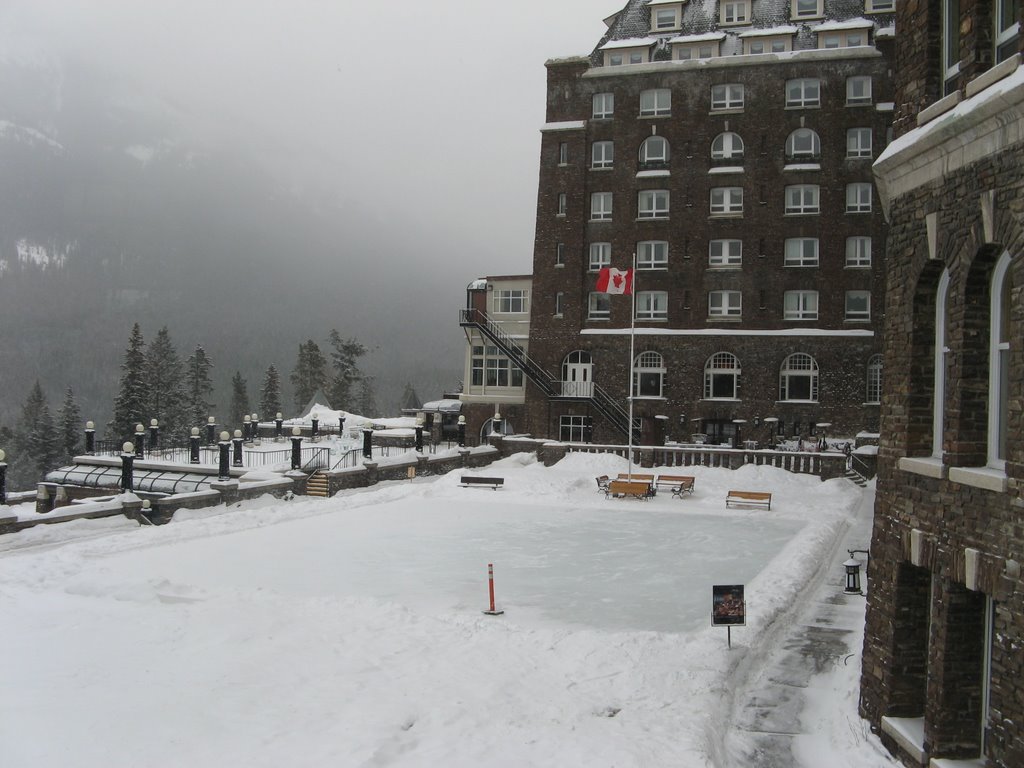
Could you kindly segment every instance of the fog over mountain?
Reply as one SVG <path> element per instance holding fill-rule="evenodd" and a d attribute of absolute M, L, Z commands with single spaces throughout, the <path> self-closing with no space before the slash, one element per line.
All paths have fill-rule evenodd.
<path fill-rule="evenodd" d="M 254 402 L 266 367 L 274 362 L 287 380 L 300 342 L 311 337 L 323 345 L 332 326 L 373 348 L 363 367 L 378 379 L 378 402 L 392 411 L 407 380 L 427 399 L 456 384 L 461 375 L 463 341 L 456 319 L 467 282 L 480 275 L 530 271 L 539 129 L 544 117 L 544 59 L 588 51 L 603 31 L 600 19 L 609 9 L 578 0 L 552 7 L 538 0 L 502 7 L 465 0 L 371 4 L 313 2 L 70 0 L 4 0 L 0 18 L 0 424 L 9 424 L 37 376 L 55 408 L 66 385 L 74 386 L 85 417 L 105 422 L 116 387 L 119 363 L 133 322 L 139 322 L 148 341 L 166 324 L 182 358 L 201 342 L 215 363 L 218 409 L 227 413 L 228 381 L 237 368 L 247 379 Z"/>

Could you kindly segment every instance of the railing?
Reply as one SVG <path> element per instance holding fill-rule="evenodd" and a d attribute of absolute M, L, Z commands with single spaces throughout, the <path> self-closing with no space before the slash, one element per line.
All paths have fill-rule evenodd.
<path fill-rule="evenodd" d="M 496 344 L 509 359 L 518 365 L 547 396 L 551 396 L 557 393 L 557 380 L 528 355 L 518 342 L 489 320 L 481 311 L 471 308 L 460 310 L 460 324 L 465 325 L 472 325 L 477 327 L 492 341 Z"/>
<path fill-rule="evenodd" d="M 801 474 L 825 475 L 831 477 L 841 476 L 846 465 L 846 457 L 843 453 L 783 451 L 767 449 L 757 450 L 705 447 L 633 446 L 633 460 L 637 461 L 641 455 L 650 454 L 654 466 L 674 467 L 695 466 L 735 469 L 743 465 L 770 466 Z M 572 443 L 567 445 L 567 452 L 588 453 L 610 453 L 626 459 L 629 449 L 626 445 L 605 445 Z"/>
<path fill-rule="evenodd" d="M 375 461 L 379 459 L 401 456 L 411 453 L 416 453 L 415 445 L 373 445 L 371 452 L 372 459 L 365 459 L 362 448 L 355 448 L 346 452 L 329 468 L 332 470 L 357 467 L 364 461 Z M 441 441 L 437 443 L 430 443 L 425 441 L 423 447 L 423 453 L 432 455 L 437 453 L 438 446 L 442 445 L 446 441 Z M 449 448 L 457 444 L 454 440 L 447 443 Z M 467 437 L 467 446 L 471 441 Z"/>
<path fill-rule="evenodd" d="M 330 468 L 331 462 L 331 452 L 329 448 L 319 448 L 302 449 L 302 463 L 301 467 L 302 471 L 311 473 L 317 470 Z"/>
<path fill-rule="evenodd" d="M 593 381 L 567 381 L 563 380 L 561 383 L 561 396 L 572 398 L 576 397 L 585 398 L 591 398 L 593 395 Z"/>

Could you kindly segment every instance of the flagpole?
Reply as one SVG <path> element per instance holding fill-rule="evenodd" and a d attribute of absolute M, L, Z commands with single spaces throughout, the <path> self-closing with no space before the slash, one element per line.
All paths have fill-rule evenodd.
<path fill-rule="evenodd" d="M 632 479 L 633 451 L 633 418 L 634 384 L 635 377 L 634 370 L 635 348 L 635 307 L 636 285 L 636 254 L 635 249 L 632 254 L 631 277 L 630 285 L 631 289 L 631 324 L 629 365 L 627 369 L 629 374 L 628 436 L 627 469 L 628 481 Z"/>

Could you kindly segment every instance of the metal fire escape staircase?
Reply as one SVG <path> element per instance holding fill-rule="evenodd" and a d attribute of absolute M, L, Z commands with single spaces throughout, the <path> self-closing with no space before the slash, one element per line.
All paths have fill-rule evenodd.
<path fill-rule="evenodd" d="M 460 325 L 465 328 L 475 328 L 515 364 L 521 368 L 526 376 L 550 399 L 570 399 L 586 401 L 595 409 L 614 427 L 628 438 L 629 415 L 627 410 L 594 382 L 590 396 L 564 396 L 562 390 L 562 382 L 551 374 L 530 357 L 518 342 L 489 320 L 484 313 L 477 309 L 467 308 L 460 311 Z M 633 437 L 635 442 L 639 442 L 640 432 L 640 423 L 638 419 L 633 419 Z"/>

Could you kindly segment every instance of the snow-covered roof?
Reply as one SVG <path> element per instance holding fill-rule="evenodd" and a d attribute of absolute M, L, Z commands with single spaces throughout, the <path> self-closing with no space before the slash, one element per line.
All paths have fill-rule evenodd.
<path fill-rule="evenodd" d="M 648 0 L 647 4 L 648 6 L 667 5 L 680 5 L 686 0 Z"/>
<path fill-rule="evenodd" d="M 894 25 L 890 25 L 877 29 L 875 36 L 876 39 L 894 38 L 896 30 Z"/>
<path fill-rule="evenodd" d="M 677 36 L 670 39 L 670 43 L 674 44 L 691 43 L 695 43 L 720 40 L 724 39 L 727 35 L 723 32 L 713 32 L 709 33 Z"/>
<path fill-rule="evenodd" d="M 467 290 L 485 290 L 487 287 L 487 282 L 488 282 L 486 278 L 481 278 L 472 281 L 467 287 Z"/>
<path fill-rule="evenodd" d="M 617 40 L 613 40 L 600 47 L 601 50 L 648 47 L 652 46 L 658 42 L 657 38 L 647 37 L 642 38 L 632 38 Z"/>
<path fill-rule="evenodd" d="M 799 31 L 797 27 L 793 25 L 784 25 L 774 27 L 754 29 L 739 34 L 739 38 L 745 38 L 765 36 L 776 36 L 791 35 L 795 34 Z"/>
<path fill-rule="evenodd" d="M 666 177 L 670 176 L 670 170 L 646 170 L 637 172 L 635 178 L 643 178 Z"/>
<path fill-rule="evenodd" d="M 815 32 L 839 31 L 851 29 L 860 29 L 874 26 L 874 22 L 861 17 L 857 17 L 843 21 L 825 21 L 813 28 Z"/>
<path fill-rule="evenodd" d="M 424 403 L 422 407 L 418 410 L 426 411 L 449 412 L 461 412 L 462 402 L 457 399 L 441 399 Z"/>
<path fill-rule="evenodd" d="M 744 166 L 717 166 L 709 169 L 708 174 L 711 175 L 718 175 L 742 173 L 745 171 Z"/>

